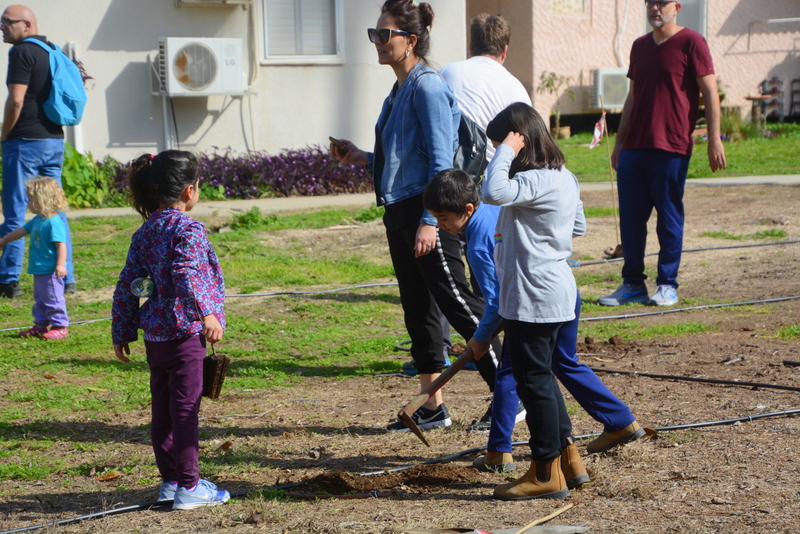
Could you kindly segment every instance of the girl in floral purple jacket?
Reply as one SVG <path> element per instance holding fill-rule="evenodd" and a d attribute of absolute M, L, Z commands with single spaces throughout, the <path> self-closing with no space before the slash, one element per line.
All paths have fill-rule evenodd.
<path fill-rule="evenodd" d="M 199 166 L 196 158 L 189 152 L 169 150 L 156 155 L 143 155 L 133 162 L 128 176 L 132 206 L 146 221 L 133 235 L 126 262 L 115 290 L 112 311 L 112 335 L 115 354 L 119 360 L 128 363 L 129 343 L 136 340 L 138 329 L 142 329 L 149 368 L 152 403 L 151 440 L 162 481 L 158 500 L 173 500 L 173 509 L 189 509 L 225 503 L 230 497 L 228 491 L 219 491 L 214 484 L 199 478 L 198 416 L 203 386 L 203 360 L 206 355 L 206 342 L 214 343 L 221 340 L 225 326 L 223 277 L 220 265 L 202 224 L 186 215 L 197 202 L 199 194 Z M 149 297 L 141 306 L 139 297 Z"/>

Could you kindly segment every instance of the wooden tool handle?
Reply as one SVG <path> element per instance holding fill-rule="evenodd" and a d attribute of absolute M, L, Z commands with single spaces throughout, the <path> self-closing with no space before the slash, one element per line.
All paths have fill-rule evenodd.
<path fill-rule="evenodd" d="M 401 411 L 413 414 L 417 410 L 432 396 L 440 389 L 459 371 L 468 363 L 474 359 L 474 352 L 468 347 L 450 367 L 446 368 L 440 375 L 419 394 L 412 399 Z"/>

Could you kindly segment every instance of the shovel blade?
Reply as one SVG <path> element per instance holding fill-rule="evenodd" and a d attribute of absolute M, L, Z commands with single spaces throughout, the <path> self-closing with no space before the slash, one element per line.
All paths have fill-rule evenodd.
<path fill-rule="evenodd" d="M 430 444 L 418 426 L 413 420 L 412 416 L 404 408 L 398 413 L 398 417 L 426 446 L 430 447 Z"/>

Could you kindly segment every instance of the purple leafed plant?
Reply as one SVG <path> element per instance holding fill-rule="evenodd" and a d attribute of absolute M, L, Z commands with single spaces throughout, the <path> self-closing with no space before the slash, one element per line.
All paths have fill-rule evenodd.
<path fill-rule="evenodd" d="M 369 192 L 373 190 L 373 183 L 363 164 L 344 165 L 317 146 L 300 149 L 292 149 L 272 156 L 264 152 L 239 153 L 230 148 L 222 150 L 216 147 L 212 153 L 200 155 L 201 193 L 208 199 L 249 199 L 267 197 L 310 196 Z M 127 190 L 126 175 L 128 166 L 107 158 L 100 165 L 104 166 L 116 190 L 122 192 Z"/>

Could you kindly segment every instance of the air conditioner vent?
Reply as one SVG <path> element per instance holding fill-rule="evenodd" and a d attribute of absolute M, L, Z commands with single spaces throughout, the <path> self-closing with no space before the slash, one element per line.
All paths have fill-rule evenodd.
<path fill-rule="evenodd" d="M 241 69 L 242 57 L 242 39 L 204 38 L 161 38 L 159 45 L 158 69 L 161 90 L 170 96 L 242 95 L 244 91 L 243 73 Z"/>
<path fill-rule="evenodd" d="M 597 69 L 592 72 L 592 84 L 587 107 L 591 109 L 596 109 L 601 107 L 601 98 L 603 109 L 611 109 L 622 108 L 628 93 L 629 83 L 627 76 L 627 69 L 623 68 L 616 68 L 614 69 Z"/>

